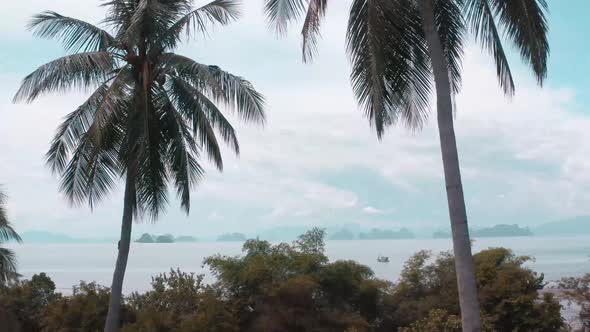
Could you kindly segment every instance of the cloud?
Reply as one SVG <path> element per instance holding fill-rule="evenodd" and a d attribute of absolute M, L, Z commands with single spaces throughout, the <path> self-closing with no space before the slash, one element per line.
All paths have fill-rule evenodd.
<path fill-rule="evenodd" d="M 447 217 L 441 159 L 435 115 L 422 132 L 409 132 L 403 127 L 391 127 L 380 142 L 357 105 L 349 84 L 349 67 L 344 50 L 345 4 L 336 3 L 331 9 L 316 60 L 310 65 L 301 64 L 298 32 L 294 31 L 285 39 L 276 39 L 266 28 L 259 2 L 248 2 L 243 21 L 223 29 L 216 29 L 209 41 L 196 40 L 179 51 L 204 63 L 218 65 L 251 80 L 268 98 L 268 122 L 264 127 L 246 126 L 233 117 L 241 144 L 239 159 L 224 149 L 225 165 L 222 175 L 207 164 L 207 177 L 193 193 L 191 217 L 185 217 L 174 202 L 158 225 L 137 225 L 138 230 L 153 226 L 159 233 L 172 229 L 179 232 L 217 232 L 231 228 L 242 231 L 264 226 L 308 223 L 335 224 L 357 222 L 366 225 L 384 225 L 409 226 L 446 223 Z M 457 98 L 456 127 L 468 209 L 471 220 L 477 224 L 508 222 L 534 223 L 590 212 L 590 120 L 586 115 L 570 111 L 576 100 L 576 91 L 555 86 L 537 87 L 523 68 L 516 66 L 517 94 L 509 101 L 498 88 L 493 67 L 477 49 L 469 48 L 465 56 L 463 91 Z M 10 210 L 20 229 L 52 229 L 74 233 L 116 234 L 120 220 L 121 192 L 117 191 L 93 212 L 84 207 L 72 208 L 58 194 L 58 182 L 44 166 L 43 156 L 55 129 L 63 116 L 74 109 L 83 99 L 83 93 L 44 97 L 31 105 L 14 105 L 9 102 L 22 76 L 39 63 L 21 63 L 18 75 L 8 70 L 0 73 L 0 178 L 10 195 Z M 362 175 L 358 169 L 373 173 L 386 185 L 377 192 L 375 184 L 360 184 L 351 189 L 343 184 Z M 31 13 L 52 5 L 40 0 L 30 0 L 9 6 L 29 6 Z M 26 45 L 28 36 L 19 41 L 21 51 L 41 57 L 33 41 Z M 94 18 L 99 12 L 73 5 L 71 14 Z M 0 27 L 14 32 L 25 18 L 4 21 Z M 395 220 L 384 220 L 390 210 L 395 209 Z M 323 178 L 324 174 L 336 174 L 330 182 Z M 59 9 L 69 9 L 68 4 L 59 2 Z"/>
<path fill-rule="evenodd" d="M 362 209 L 364 213 L 369 214 L 377 215 L 384 214 L 384 211 L 381 210 L 373 207 L 371 206 L 367 206 Z"/>

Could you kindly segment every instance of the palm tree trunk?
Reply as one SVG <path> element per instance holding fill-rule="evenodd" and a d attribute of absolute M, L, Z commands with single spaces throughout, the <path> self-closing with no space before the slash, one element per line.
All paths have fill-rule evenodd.
<path fill-rule="evenodd" d="M 120 324 L 120 314 L 122 302 L 122 289 L 128 258 L 130 246 L 133 215 L 133 208 L 135 197 L 135 188 L 134 177 L 128 172 L 126 181 L 122 222 L 120 240 L 118 246 L 118 255 L 112 282 L 110 302 L 104 330 L 106 332 L 115 332 L 119 330 Z"/>
<path fill-rule="evenodd" d="M 447 63 L 436 27 L 434 11 L 434 2 L 430 0 L 422 0 L 420 8 L 422 15 L 425 37 L 432 64 L 436 90 L 437 102 L 437 115 L 442 156 L 449 212 L 451 224 L 454 253 L 462 322 L 462 328 L 464 332 L 477 332 L 481 331 L 480 313 L 476 285 L 474 264 L 472 255 L 462 183 L 453 121 L 453 113 L 449 75 Z"/>

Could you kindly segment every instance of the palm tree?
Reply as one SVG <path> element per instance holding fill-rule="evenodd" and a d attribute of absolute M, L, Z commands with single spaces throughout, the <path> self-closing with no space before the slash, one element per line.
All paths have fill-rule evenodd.
<path fill-rule="evenodd" d="M 427 118 L 432 88 L 436 93 L 437 116 L 454 250 L 463 327 L 463 331 L 480 331 L 480 319 L 475 278 L 453 121 L 453 96 L 461 89 L 461 61 L 465 36 L 470 32 L 493 57 L 500 86 L 507 95 L 514 94 L 514 82 L 503 47 L 501 35 L 512 42 L 520 52 L 522 60 L 530 65 L 540 85 L 544 81 L 547 69 L 546 64 L 549 51 L 545 13 L 547 9 L 546 0 L 352 0 L 347 31 L 347 48 L 352 64 L 351 82 L 358 101 L 381 139 L 385 127 L 401 121 L 411 128 L 420 128 Z M 326 12 L 328 0 L 265 0 L 265 11 L 270 22 L 280 34 L 284 32 L 290 22 L 304 16 L 303 33 L 303 61 L 309 61 L 315 53 L 321 20 Z"/>
<path fill-rule="evenodd" d="M 48 166 L 62 177 L 60 188 L 72 204 L 88 203 L 91 207 L 111 192 L 119 177 L 125 178 L 124 203 L 118 254 L 111 290 L 111 297 L 105 331 L 116 331 L 119 327 L 122 286 L 129 252 L 132 220 L 147 214 L 154 222 L 168 204 L 167 185 L 172 182 L 181 205 L 188 215 L 190 207 L 190 190 L 203 177 L 204 171 L 200 160 L 204 154 L 222 171 L 223 165 L 218 136 L 238 155 L 239 145 L 234 129 L 218 106 L 226 106 L 247 122 L 264 123 L 264 98 L 246 79 L 231 74 L 214 65 L 206 65 L 173 52 L 182 40 L 196 34 L 206 35 L 210 26 L 229 24 L 239 16 L 237 0 L 216 0 L 195 9 L 191 0 L 110 0 L 103 4 L 108 9 L 103 28 L 53 12 L 44 12 L 33 17 L 29 27 L 36 36 L 61 39 L 68 55 L 43 65 L 25 77 L 14 99 L 30 102 L 45 93 L 78 88 L 91 88 L 95 89 L 84 103 L 67 116 L 59 128 L 47 154 Z"/>
<path fill-rule="evenodd" d="M 16 258 L 13 251 L 6 248 L 0 247 L 0 285 L 4 285 L 9 282 L 14 280 L 18 277 L 16 265 Z M 0 244 L 13 240 L 18 242 L 22 242 L 20 237 L 12 227 L 9 221 L 6 213 L 5 204 L 6 197 L 4 193 L 0 192 Z"/>

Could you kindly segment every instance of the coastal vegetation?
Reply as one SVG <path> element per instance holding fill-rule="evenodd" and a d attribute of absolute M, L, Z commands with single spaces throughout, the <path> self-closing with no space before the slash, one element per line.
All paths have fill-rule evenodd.
<path fill-rule="evenodd" d="M 239 256 L 211 256 L 204 261 L 216 278 L 215 283 L 205 284 L 202 276 L 175 270 L 153 277 L 151 290 L 140 293 L 132 293 L 124 299 L 121 316 L 121 331 L 363 331 L 412 331 L 453 332 L 461 330 L 453 255 L 447 252 L 436 255 L 426 251 L 418 252 L 405 263 L 399 281 L 388 281 L 377 278 L 369 267 L 350 260 L 331 261 L 324 255 L 324 231 L 315 228 L 292 243 L 273 244 L 259 240 L 249 240 L 243 244 L 243 254 Z M 529 331 L 552 332 L 559 331 L 563 325 L 559 303 L 551 296 L 540 297 L 538 291 L 544 283 L 543 277 L 524 266 L 529 257 L 514 256 L 508 249 L 495 248 L 482 251 L 474 256 L 484 331 Z M 65 296 L 56 291 L 55 285 L 47 275 L 39 274 L 10 286 L 0 287 L 0 318 L 11 331 L 99 331 L 103 329 L 109 301 L 109 289 L 93 283 L 81 283 L 75 287 L 72 294 Z M 423 329 L 444 325 L 444 329 Z"/>

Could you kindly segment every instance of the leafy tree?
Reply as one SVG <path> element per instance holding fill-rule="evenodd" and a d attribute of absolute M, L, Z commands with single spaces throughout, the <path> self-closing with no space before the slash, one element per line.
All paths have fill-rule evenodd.
<path fill-rule="evenodd" d="M 30 280 L 18 281 L 9 287 L 5 286 L 0 286 L 0 326 L 12 326 L 11 331 L 32 332 L 42 331 L 42 321 L 45 310 L 57 300 L 61 298 L 61 294 L 55 292 L 55 283 L 44 273 L 36 275 L 33 275 Z"/>
<path fill-rule="evenodd" d="M 190 190 L 202 178 L 204 171 L 200 160 L 205 154 L 221 171 L 223 164 L 217 134 L 235 153 L 239 153 L 239 144 L 233 127 L 217 106 L 222 105 L 236 111 L 242 120 L 260 123 L 264 121 L 264 99 L 246 79 L 229 73 L 214 65 L 206 65 L 174 52 L 185 35 L 206 34 L 210 25 L 226 25 L 238 18 L 237 0 L 215 0 L 199 8 L 193 8 L 191 0 L 110 0 L 104 3 L 108 10 L 104 29 L 89 23 L 48 11 L 34 16 L 29 26 L 36 36 L 61 39 L 68 55 L 43 65 L 25 77 L 14 99 L 30 102 L 45 93 L 63 91 L 73 88 L 95 88 L 87 100 L 68 116 L 58 129 L 47 155 L 49 167 L 62 176 L 61 189 L 72 204 L 88 203 L 91 207 L 111 192 L 119 177 L 125 178 L 124 204 L 118 255 L 113 277 L 111 298 L 105 332 L 118 330 L 122 287 L 129 251 L 132 223 L 133 219 L 145 214 L 155 221 L 168 203 L 168 182 L 174 184 L 183 209 L 188 213 L 190 208 Z"/>
<path fill-rule="evenodd" d="M 130 307 L 138 314 L 135 322 L 124 326 L 123 331 L 233 331 L 237 331 L 237 320 L 233 314 L 231 305 L 222 300 L 222 295 L 214 288 L 202 286 L 202 276 L 197 276 L 172 269 L 169 274 L 162 274 L 152 279 L 152 290 L 142 294 L 135 293 L 131 295 L 128 302 Z"/>
<path fill-rule="evenodd" d="M 374 278 L 372 271 L 367 267 L 351 261 L 340 261 L 329 263 L 324 253 L 324 231 L 320 229 L 313 229 L 300 237 L 291 244 L 284 243 L 273 245 L 266 241 L 248 240 L 243 247 L 244 255 L 240 257 L 213 256 L 206 259 L 205 263 L 218 278 L 217 287 L 223 290 L 235 307 L 241 331 L 343 331 L 347 330 L 366 331 L 375 323 L 380 301 L 389 284 Z"/>
<path fill-rule="evenodd" d="M 464 331 L 479 331 L 481 327 L 480 316 L 463 189 L 453 119 L 453 97 L 461 88 L 461 62 L 465 37 L 469 31 L 493 57 L 500 86 L 508 96 L 514 94 L 514 82 L 500 36 L 507 37 L 520 52 L 522 60 L 531 67 L 539 84 L 546 78 L 548 49 L 546 13 L 547 5 L 546 0 L 524 0 L 520 1 L 486 0 L 353 0 L 350 11 L 347 32 L 347 48 L 352 64 L 351 82 L 358 101 L 381 139 L 386 127 L 402 121 L 410 128 L 420 128 L 427 119 L 432 91 L 436 93 L 436 109 L 453 243 Z M 310 60 L 315 53 L 322 20 L 327 10 L 328 0 L 265 0 L 265 10 L 271 23 L 279 33 L 284 32 L 290 22 L 304 17 L 302 32 L 304 61 Z"/>
<path fill-rule="evenodd" d="M 14 281 L 18 277 L 16 256 L 13 251 L 7 248 L 0 247 L 0 287 L 8 282 Z M 7 212 L 5 207 L 6 197 L 4 193 L 0 190 L 0 245 L 5 242 L 14 240 L 20 243 L 23 241 L 13 228 L 8 219 Z"/>
<path fill-rule="evenodd" d="M 110 290 L 93 282 L 89 283 L 82 282 L 73 288 L 73 295 L 59 298 L 49 304 L 44 311 L 41 323 L 44 331 L 59 331 L 68 332 L 89 331 L 96 332 L 104 330 L 110 295 Z M 130 322 L 134 320 L 134 314 L 125 304 L 122 308 L 122 322 Z"/>
<path fill-rule="evenodd" d="M 496 331 L 559 331 L 563 326 L 559 303 L 551 296 L 543 297 L 540 302 L 538 290 L 543 286 L 543 277 L 522 266 L 531 258 L 522 256 L 515 256 L 510 250 L 502 248 L 491 248 L 474 255 L 477 287 L 479 291 L 479 301 L 487 328 Z M 431 253 L 424 251 L 415 255 L 407 261 L 399 281 L 395 286 L 386 302 L 393 321 L 402 326 L 410 326 L 422 320 L 420 324 L 437 321 L 444 323 L 446 318 L 442 320 L 432 316 L 441 317 L 440 313 L 432 310 L 445 310 L 445 316 L 459 315 L 460 311 L 456 296 L 457 290 L 453 256 L 447 253 L 440 254 L 431 264 Z"/>

